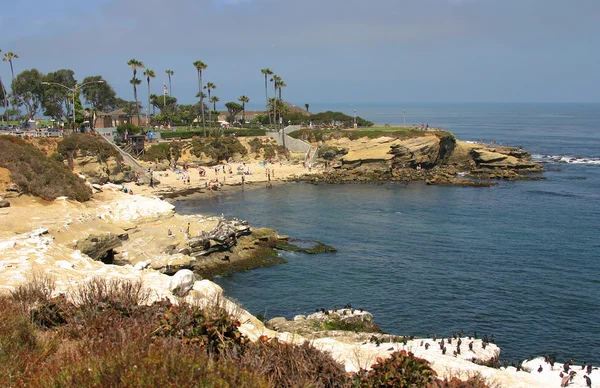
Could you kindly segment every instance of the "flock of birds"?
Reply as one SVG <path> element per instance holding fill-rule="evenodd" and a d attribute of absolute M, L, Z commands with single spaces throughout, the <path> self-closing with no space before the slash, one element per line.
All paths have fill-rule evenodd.
<path fill-rule="evenodd" d="M 463 343 L 467 346 L 470 351 L 474 351 L 475 341 L 479 339 L 477 332 L 465 334 L 462 330 L 451 334 L 453 335 L 446 338 L 439 338 L 435 335 L 428 335 L 427 338 L 433 340 L 439 347 L 443 355 L 447 354 L 449 346 L 457 346 L 452 351 L 455 357 L 461 354 Z M 572 383 L 577 374 L 574 364 L 574 360 L 572 359 L 562 364 L 559 375 L 561 379 L 560 387 L 566 387 Z M 378 346 L 385 342 L 402 342 L 405 346 L 410 341 L 415 339 L 415 336 L 391 336 L 387 341 L 379 335 L 372 335 L 369 340 L 362 344 L 372 343 Z M 327 316 L 333 313 L 339 313 L 345 316 L 349 313 L 353 316 L 356 311 L 364 312 L 364 308 L 354 309 L 350 303 L 343 306 L 343 309 L 338 309 L 336 305 L 330 310 L 323 308 L 317 308 L 314 312 L 321 313 Z M 587 387 L 592 387 L 592 381 L 590 376 L 593 370 L 598 370 L 598 367 L 588 364 L 584 361 L 581 367 L 580 373 L 584 373 L 583 377 Z M 494 336 L 483 335 L 480 342 L 481 349 L 485 349 L 490 344 L 495 344 Z M 550 370 L 554 370 L 556 360 L 556 356 L 546 356 L 542 359 L 548 365 Z M 534 371 L 524 369 L 523 361 L 509 364 L 518 371 L 525 370 L 530 372 Z M 428 350 L 432 344 L 421 339 L 420 346 Z M 536 371 L 541 374 L 544 370 L 544 366 L 540 364 Z M 504 368 L 508 367 L 509 363 L 505 359 Z M 388 350 L 394 350 L 393 347 Z"/>

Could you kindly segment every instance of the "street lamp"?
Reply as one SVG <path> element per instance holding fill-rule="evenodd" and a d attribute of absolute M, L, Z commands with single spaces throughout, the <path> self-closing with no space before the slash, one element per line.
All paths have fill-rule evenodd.
<path fill-rule="evenodd" d="M 356 112 L 357 112 L 355 108 L 354 111 L 354 116 L 353 125 L 354 123 L 353 127 L 356 128 L 357 128 L 357 124 L 356 119 L 357 117 Z"/>
<path fill-rule="evenodd" d="M 73 131 L 75 128 L 75 98 L 78 89 L 90 84 L 97 83 L 103 83 L 106 81 L 102 80 L 96 80 L 92 81 L 86 82 L 80 85 L 76 82 L 74 87 L 72 88 L 62 84 L 54 82 L 41 82 L 42 85 L 54 85 L 62 87 L 66 89 L 72 93 L 73 95 Z"/>

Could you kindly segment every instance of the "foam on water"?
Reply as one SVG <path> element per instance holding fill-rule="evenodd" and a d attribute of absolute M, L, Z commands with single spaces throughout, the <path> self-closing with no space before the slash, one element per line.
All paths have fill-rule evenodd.
<path fill-rule="evenodd" d="M 578 156 L 560 155 L 546 155 L 534 154 L 531 158 L 535 161 L 554 163 L 582 164 L 596 165 L 600 165 L 600 158 L 591 158 Z"/>

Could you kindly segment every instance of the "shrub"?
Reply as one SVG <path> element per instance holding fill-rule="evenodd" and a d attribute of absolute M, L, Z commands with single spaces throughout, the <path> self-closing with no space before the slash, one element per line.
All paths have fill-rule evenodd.
<path fill-rule="evenodd" d="M 428 361 L 416 357 L 410 352 L 402 351 L 393 352 L 390 358 L 383 360 L 379 357 L 376 364 L 372 365 L 372 370 L 368 371 L 362 370 L 355 376 L 359 381 L 357 385 L 364 388 L 393 386 L 394 387 L 424 387 L 433 382 L 436 375 L 435 371 L 431 368 Z"/>
<path fill-rule="evenodd" d="M 214 354 L 219 354 L 227 352 L 233 348 L 237 351 L 241 350 L 241 346 L 245 344 L 246 340 L 241 334 L 238 329 L 240 322 L 232 317 L 225 309 L 215 306 L 204 308 L 184 304 L 179 306 L 171 305 L 159 322 L 159 327 L 155 330 L 155 334 L 159 336 L 181 338 L 185 344 L 194 344 L 206 348 L 209 353 Z"/>
<path fill-rule="evenodd" d="M 60 196 L 65 196 L 78 201 L 88 201 L 92 195 L 91 189 L 85 185 L 84 181 L 72 173 L 67 166 L 47 156 L 41 151 L 25 141 L 13 136 L 0 136 L 0 147 L 3 151 L 0 155 L 0 166 L 10 170 L 12 181 L 18 185 L 23 192 L 37 196 L 47 200 L 53 200 Z"/>
<path fill-rule="evenodd" d="M 275 339 L 269 340 L 263 339 L 247 346 L 240 362 L 242 368 L 251 370 L 266 377 L 270 387 L 330 387 L 341 388 L 350 386 L 350 379 L 342 365 L 334 360 L 329 354 L 318 350 L 306 341 L 301 345 L 293 345 L 279 342 Z"/>
<path fill-rule="evenodd" d="M 452 377 L 448 379 L 441 380 L 439 379 L 430 386 L 433 388 L 493 388 L 499 386 L 495 384 L 491 385 L 480 375 L 475 375 L 464 381 L 456 377 Z"/>
<path fill-rule="evenodd" d="M 197 157 L 201 157 L 203 153 L 206 157 L 211 158 L 213 163 L 218 163 L 223 160 L 227 160 L 231 158 L 236 154 L 244 156 L 247 154 L 247 149 L 241 144 L 237 138 L 231 137 L 227 137 L 225 138 L 201 139 L 193 139 L 191 143 L 192 147 L 190 153 Z"/>

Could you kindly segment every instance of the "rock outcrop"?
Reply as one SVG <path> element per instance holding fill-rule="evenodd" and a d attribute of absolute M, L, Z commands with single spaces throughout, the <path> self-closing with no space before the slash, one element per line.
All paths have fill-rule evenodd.
<path fill-rule="evenodd" d="M 348 336 L 354 334 L 358 341 L 362 340 L 366 333 L 382 333 L 381 329 L 374 323 L 372 314 L 363 310 L 348 308 L 343 309 L 325 310 L 308 315 L 297 315 L 291 320 L 287 320 L 282 317 L 273 318 L 266 323 L 267 327 L 274 330 L 288 332 L 314 338 Z"/>
<path fill-rule="evenodd" d="M 373 182 L 401 182 L 422 181 L 434 185 L 488 187 L 497 184 L 491 180 L 541 179 L 540 175 L 529 174 L 543 172 L 542 166 L 532 161 L 530 154 L 518 148 L 470 143 L 457 141 L 451 133 L 442 131 L 419 133 L 417 137 L 399 138 L 384 136 L 372 139 L 364 138 L 353 140 L 346 138 L 328 140 L 322 147 L 326 150 L 319 153 L 326 161 L 327 165 L 332 167 L 319 176 L 309 175 L 294 177 L 290 180 L 316 183 Z"/>

